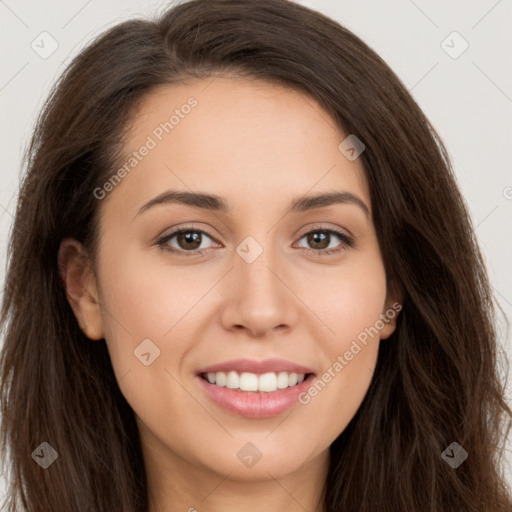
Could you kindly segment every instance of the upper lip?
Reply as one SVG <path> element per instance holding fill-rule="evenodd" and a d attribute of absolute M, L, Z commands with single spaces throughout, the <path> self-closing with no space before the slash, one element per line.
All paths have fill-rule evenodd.
<path fill-rule="evenodd" d="M 264 360 L 236 359 L 223 362 L 203 368 L 197 374 L 235 371 L 239 373 L 248 372 L 258 374 L 262 374 L 270 372 L 284 372 L 301 374 L 314 373 L 312 369 L 283 359 L 272 358 Z"/>

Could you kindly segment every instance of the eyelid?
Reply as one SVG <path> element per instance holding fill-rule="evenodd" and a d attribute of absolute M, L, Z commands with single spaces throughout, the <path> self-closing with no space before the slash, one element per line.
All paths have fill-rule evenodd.
<path fill-rule="evenodd" d="M 313 231 L 329 231 L 341 234 L 348 238 L 354 239 L 354 237 L 348 229 L 335 226 L 333 227 L 326 224 L 320 223 L 310 225 L 305 228 L 299 231 L 300 235 L 296 236 L 302 237 L 307 234 Z"/>

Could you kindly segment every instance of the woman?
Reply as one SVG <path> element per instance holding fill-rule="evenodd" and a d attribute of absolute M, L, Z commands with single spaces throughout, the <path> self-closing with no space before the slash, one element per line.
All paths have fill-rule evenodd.
<path fill-rule="evenodd" d="M 130 20 L 105 32 L 74 60 L 50 95 L 31 143 L 11 241 L 2 317 L 5 333 L 1 371 L 2 441 L 11 456 L 12 484 L 5 510 L 146 511 L 196 510 L 421 511 L 509 511 L 512 503 L 498 467 L 507 406 L 497 372 L 497 350 L 492 295 L 482 259 L 445 148 L 431 125 L 391 69 L 355 35 L 321 14 L 287 1 L 193 0 L 171 8 L 157 21 Z"/>

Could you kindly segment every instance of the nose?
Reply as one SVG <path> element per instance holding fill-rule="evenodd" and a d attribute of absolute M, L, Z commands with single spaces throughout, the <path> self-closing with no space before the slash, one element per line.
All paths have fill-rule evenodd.
<path fill-rule="evenodd" d="M 299 315 L 298 309 L 300 301 L 294 293 L 290 275 L 286 268 L 286 261 L 278 261 L 273 250 L 265 248 L 261 254 L 253 261 L 245 259 L 238 254 L 234 255 L 234 267 L 224 285 L 223 294 L 225 298 L 222 320 L 224 327 L 229 330 L 245 330 L 251 338 L 262 338 L 274 335 L 278 331 L 290 330 L 295 324 Z"/>

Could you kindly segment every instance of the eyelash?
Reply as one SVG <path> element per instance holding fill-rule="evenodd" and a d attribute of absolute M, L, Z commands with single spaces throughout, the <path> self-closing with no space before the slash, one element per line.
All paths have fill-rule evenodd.
<path fill-rule="evenodd" d="M 312 233 L 322 232 L 334 234 L 340 238 L 342 242 L 339 248 L 333 249 L 324 249 L 318 250 L 306 248 L 308 252 L 316 256 L 329 255 L 341 252 L 347 248 L 354 248 L 354 243 L 353 239 L 344 233 L 335 229 L 318 226 L 302 235 L 299 240 Z M 206 231 L 190 226 L 176 230 L 165 236 L 159 239 L 156 243 L 162 250 L 173 253 L 192 255 L 201 254 L 206 250 L 185 251 L 180 249 L 172 248 L 166 243 L 176 236 L 185 232 L 194 232 L 204 234 L 213 240 L 215 239 Z"/>

